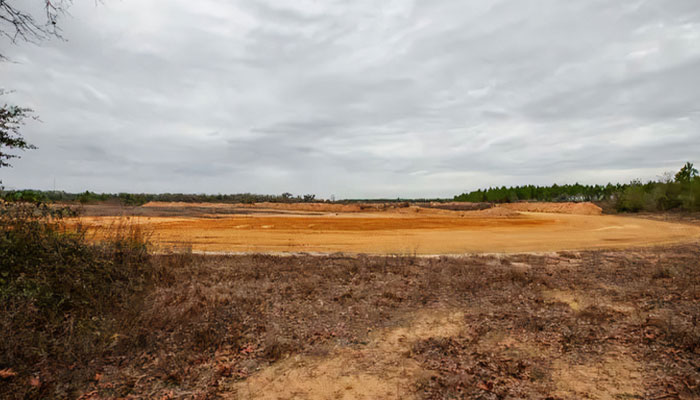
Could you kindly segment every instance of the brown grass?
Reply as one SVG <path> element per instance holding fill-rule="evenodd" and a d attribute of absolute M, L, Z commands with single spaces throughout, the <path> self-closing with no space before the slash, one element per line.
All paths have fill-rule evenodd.
<path fill-rule="evenodd" d="M 700 284 L 700 251 L 696 245 L 626 251 L 573 252 L 548 255 L 475 256 L 460 258 L 301 256 L 205 256 L 181 254 L 154 256 L 156 283 L 132 321 L 124 325 L 110 351 L 92 365 L 99 378 L 83 388 L 91 397 L 249 398 L 253 392 L 271 399 L 293 392 L 313 399 L 314 387 L 344 381 L 341 393 L 370 395 L 373 386 L 376 397 L 467 398 L 646 398 L 700 395 L 697 367 Z M 437 312 L 460 317 L 443 326 Z M 425 334 L 415 334 L 423 321 L 433 321 Z M 335 368 L 344 368 L 342 374 L 332 375 Z M 296 377 L 293 383 L 285 383 L 285 377 Z"/>

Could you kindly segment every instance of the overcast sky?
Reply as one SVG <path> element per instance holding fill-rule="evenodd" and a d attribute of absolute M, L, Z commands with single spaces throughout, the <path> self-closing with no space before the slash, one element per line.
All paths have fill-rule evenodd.
<path fill-rule="evenodd" d="M 27 139 L 39 147 L 0 171 L 5 187 L 51 189 L 55 181 L 57 190 L 102 192 L 313 193 L 323 197 L 449 196 L 480 187 L 526 184 L 626 182 L 633 178 L 651 179 L 688 161 L 700 162 L 700 8 L 697 0 L 649 1 L 602 0 L 418 1 L 107 0 L 97 7 L 93 0 L 75 0 L 69 16 L 61 21 L 66 41 L 54 40 L 36 45 L 0 43 L 3 52 L 16 62 L 0 64 L 0 86 L 16 91 L 0 100 L 34 108 L 43 122 L 29 122 L 23 131 Z"/>

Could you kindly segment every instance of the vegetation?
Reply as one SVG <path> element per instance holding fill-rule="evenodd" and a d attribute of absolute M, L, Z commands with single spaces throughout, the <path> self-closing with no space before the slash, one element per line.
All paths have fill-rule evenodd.
<path fill-rule="evenodd" d="M 23 137 L 19 134 L 19 129 L 24 119 L 31 113 L 31 109 L 14 106 L 6 104 L 0 107 L 0 167 L 10 167 L 9 160 L 18 157 L 17 155 L 8 153 L 8 150 L 21 150 L 36 148 L 25 141 Z M 4 92 L 0 90 L 0 96 Z"/>
<path fill-rule="evenodd" d="M 146 235 L 137 226 L 121 225 L 113 227 L 96 244 L 80 226 L 69 229 L 62 217 L 75 215 L 71 210 L 26 203 L 0 203 L 0 333 L 0 367 L 7 374 L 18 376 L 9 382 L 0 382 L 0 398 L 68 398 L 87 377 L 90 363 L 113 346 L 116 334 L 133 313 L 134 306 L 151 277 L 151 268 L 148 256 Z M 42 371 L 52 371 L 38 377 Z"/>
<path fill-rule="evenodd" d="M 313 194 L 295 196 L 290 193 L 284 193 L 280 195 L 266 195 L 246 193 L 240 194 L 215 194 L 217 195 L 172 193 L 156 194 L 144 194 L 120 193 L 116 194 L 104 193 L 100 194 L 88 191 L 81 193 L 69 193 L 62 191 L 16 190 L 10 191 L 0 191 L 0 198 L 6 201 L 46 202 L 75 203 L 87 204 L 101 202 L 116 201 L 125 205 L 137 206 L 152 201 L 170 202 L 235 203 L 247 203 L 264 202 L 287 203 L 310 202 L 318 201 Z"/>
<path fill-rule="evenodd" d="M 37 18 L 31 10 L 36 11 L 36 5 L 27 5 L 28 1 L 6 0 L 0 0 L 0 39 L 8 40 L 15 45 L 18 41 L 31 42 L 36 42 L 53 37 L 61 37 L 57 22 L 60 16 L 64 14 L 72 0 L 33 0 L 43 8 L 43 17 Z M 26 142 L 19 130 L 25 119 L 31 116 L 33 110 L 26 107 L 5 104 L 0 107 L 0 167 L 10 167 L 8 160 L 20 157 L 7 151 L 34 149 L 34 146 Z M 0 51 L 0 61 L 6 61 L 9 59 Z M 4 89 L 0 87 L 0 96 L 7 94 Z"/>
<path fill-rule="evenodd" d="M 627 212 L 650 211 L 664 211 L 676 209 L 686 211 L 700 211 L 700 178 L 692 163 L 686 163 L 673 179 L 643 183 L 639 181 L 633 181 L 628 184 L 588 185 L 575 184 L 571 185 L 534 186 L 534 185 L 510 187 L 492 188 L 465 193 L 454 197 L 454 201 L 475 202 L 491 202 L 500 203 L 522 201 L 593 201 L 609 204 L 618 211 Z"/>

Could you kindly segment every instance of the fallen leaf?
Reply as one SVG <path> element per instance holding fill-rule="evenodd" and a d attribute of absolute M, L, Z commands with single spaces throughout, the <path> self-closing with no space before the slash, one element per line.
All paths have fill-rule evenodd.
<path fill-rule="evenodd" d="M 94 380 L 98 382 L 102 379 L 103 375 L 102 373 L 96 373 L 95 378 L 94 376 Z"/>
<path fill-rule="evenodd" d="M 169 400 L 174 398 L 174 394 L 173 391 L 169 391 L 168 393 L 164 394 L 161 398 L 161 400 Z"/>
<path fill-rule="evenodd" d="M 17 375 L 16 371 L 15 373 L 11 368 L 7 368 L 3 369 L 0 369 L 0 378 L 5 379 L 7 379 L 13 377 Z"/>
<path fill-rule="evenodd" d="M 227 377 L 231 375 L 232 370 L 231 369 L 231 365 L 222 363 L 217 365 L 216 368 L 219 375 Z"/>
<path fill-rule="evenodd" d="M 89 392 L 82 395 L 77 399 L 80 400 L 85 400 L 93 398 L 94 395 L 95 397 L 98 393 L 97 389 L 93 391 Z"/>
<path fill-rule="evenodd" d="M 41 386 L 41 382 L 39 377 L 30 377 L 29 384 L 33 387 L 38 388 Z"/>

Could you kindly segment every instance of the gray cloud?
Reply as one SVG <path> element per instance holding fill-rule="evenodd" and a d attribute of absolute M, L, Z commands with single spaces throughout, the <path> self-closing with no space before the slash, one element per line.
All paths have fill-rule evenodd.
<path fill-rule="evenodd" d="M 700 11 L 695 0 L 662 1 L 472 1 L 300 2 L 287 3 L 254 0 L 148 1 L 123 0 L 95 7 L 92 2 L 76 2 L 63 26 L 68 41 L 8 47 L 6 53 L 18 62 L 0 64 L 2 86 L 16 90 L 4 100 L 35 107 L 44 123 L 29 122 L 24 133 L 40 149 L 25 153 L 13 168 L 0 171 L 5 186 L 51 188 L 55 176 L 59 188 L 75 191 L 144 191 L 306 193 L 341 197 L 448 196 L 477 187 L 513 184 L 567 182 L 603 183 L 654 177 L 700 155 L 700 49 Z"/>

